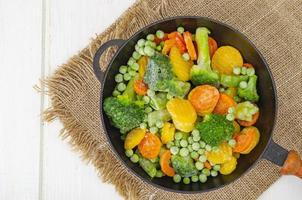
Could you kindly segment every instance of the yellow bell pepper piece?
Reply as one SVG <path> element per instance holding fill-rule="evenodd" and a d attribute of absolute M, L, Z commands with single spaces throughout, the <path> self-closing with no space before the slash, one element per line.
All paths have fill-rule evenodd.
<path fill-rule="evenodd" d="M 146 133 L 146 129 L 137 128 L 132 130 L 127 134 L 127 135 L 125 139 L 124 146 L 125 149 L 128 150 L 132 149 L 139 144 L 144 137 Z"/>
<path fill-rule="evenodd" d="M 166 144 L 174 139 L 175 129 L 174 125 L 168 122 L 165 122 L 163 127 L 161 131 L 161 140 L 163 144 Z"/>
<path fill-rule="evenodd" d="M 217 164 L 222 164 L 228 162 L 232 157 L 232 149 L 228 144 L 224 143 L 223 143 L 219 146 L 218 150 L 213 150 L 209 152 L 206 152 L 207 159 L 212 163 Z"/>
<path fill-rule="evenodd" d="M 235 157 L 231 157 L 231 159 L 227 162 L 221 165 L 220 172 L 221 174 L 226 175 L 231 174 L 236 168 L 237 163 L 237 159 Z"/>

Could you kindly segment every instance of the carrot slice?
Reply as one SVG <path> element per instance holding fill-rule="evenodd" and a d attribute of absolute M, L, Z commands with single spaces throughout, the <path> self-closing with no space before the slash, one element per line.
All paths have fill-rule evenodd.
<path fill-rule="evenodd" d="M 165 175 L 166 174 L 168 176 L 173 177 L 175 175 L 175 171 L 174 170 L 170 165 L 169 162 L 170 164 L 171 155 L 170 150 L 167 150 L 161 155 L 160 159 L 160 163 L 161 169 Z"/>
<path fill-rule="evenodd" d="M 257 144 L 259 140 L 260 135 L 258 130 L 256 127 L 250 126 L 252 127 L 247 127 L 243 129 L 240 133 L 235 136 L 236 144 L 235 149 L 234 147 L 233 152 L 236 152 L 246 154 L 250 152 Z"/>
<path fill-rule="evenodd" d="M 137 79 L 139 80 L 135 80 L 134 84 L 134 88 L 135 92 L 139 95 L 143 95 L 142 96 L 146 94 L 147 94 L 148 87 L 147 84 L 144 83 L 142 79 Z"/>
<path fill-rule="evenodd" d="M 180 33 L 176 31 L 173 32 L 172 31 L 169 35 L 168 33 L 168 38 L 170 39 L 174 39 L 175 41 L 175 45 L 178 47 L 182 54 L 183 53 L 186 51 L 186 48 L 184 39 Z"/>
<path fill-rule="evenodd" d="M 212 166 L 211 165 L 207 160 L 204 164 L 204 167 L 210 170 L 211 170 Z"/>
<path fill-rule="evenodd" d="M 253 68 L 253 65 L 249 63 L 243 63 L 243 67 L 252 68 Z"/>
<path fill-rule="evenodd" d="M 219 92 L 216 87 L 209 85 L 202 85 L 194 88 L 189 94 L 188 99 L 191 103 L 195 109 L 198 114 L 199 115 L 204 116 L 204 115 L 212 113 L 219 99 Z"/>
<path fill-rule="evenodd" d="M 149 133 L 148 132 L 140 143 L 139 142 L 138 149 L 139 151 L 143 157 L 150 159 L 156 158 L 159 154 L 161 148 L 161 144 L 162 145 L 160 140 L 156 135 Z"/>
<path fill-rule="evenodd" d="M 247 127 L 250 126 L 254 125 L 257 121 L 259 117 L 260 114 L 259 111 L 252 116 L 252 121 L 237 120 L 240 125 L 243 126 Z"/>
<path fill-rule="evenodd" d="M 210 54 L 211 59 L 217 49 L 218 47 L 217 43 L 214 38 L 210 37 L 208 37 L 208 41 Z"/>
<path fill-rule="evenodd" d="M 233 107 L 237 104 L 236 103 L 233 98 L 226 94 L 222 93 L 221 92 L 217 105 L 216 103 L 216 107 L 215 107 L 213 112 L 217 114 L 219 114 L 223 115 L 228 113 L 228 109 L 231 107 Z"/>
<path fill-rule="evenodd" d="M 169 35 L 168 33 L 168 38 L 171 39 L 175 39 L 173 38 L 179 37 L 183 43 L 185 42 L 182 36 L 179 32 L 175 31 L 173 33 L 172 31 Z"/>
<path fill-rule="evenodd" d="M 186 31 L 183 35 L 184 35 L 184 39 L 186 46 L 187 49 L 190 56 L 191 60 L 196 60 L 197 58 L 197 56 L 195 48 L 192 40 L 192 36 L 190 32 Z"/>
<path fill-rule="evenodd" d="M 164 45 L 162 51 L 163 54 L 166 55 L 168 54 L 170 50 L 176 43 L 175 39 L 173 38 L 174 39 L 169 39 L 164 42 Z"/>

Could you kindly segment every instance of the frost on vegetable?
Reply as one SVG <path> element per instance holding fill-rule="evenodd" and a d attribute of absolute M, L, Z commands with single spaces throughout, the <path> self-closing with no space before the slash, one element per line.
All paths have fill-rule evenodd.
<path fill-rule="evenodd" d="M 259 111 L 259 108 L 255 105 L 248 101 L 244 101 L 246 102 L 239 103 L 235 108 L 235 118 L 241 120 L 248 121 L 252 121 L 253 115 Z"/>
<path fill-rule="evenodd" d="M 179 155 L 173 155 L 171 161 L 172 161 L 172 165 L 176 173 L 182 176 L 183 177 L 190 177 L 197 174 L 198 172 L 198 171 L 195 166 L 192 158 L 188 157 L 190 156 L 183 157 Z"/>
<path fill-rule="evenodd" d="M 251 75 L 253 76 L 250 76 L 248 81 L 247 86 L 246 88 L 239 88 L 238 91 L 238 95 L 242 98 L 249 101 L 253 102 L 257 102 L 259 100 L 259 96 L 257 92 L 256 86 L 257 82 L 257 76 L 255 75 Z"/>

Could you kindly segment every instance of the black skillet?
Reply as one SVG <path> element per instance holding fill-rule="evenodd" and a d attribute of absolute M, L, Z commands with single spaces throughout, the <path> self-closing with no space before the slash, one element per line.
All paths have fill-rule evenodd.
<path fill-rule="evenodd" d="M 185 193 L 197 193 L 210 191 L 224 186 L 239 178 L 246 173 L 261 159 L 266 159 L 274 163 L 279 166 L 283 166 L 281 172 L 284 174 L 295 174 L 302 179 L 302 162 L 295 151 L 289 151 L 278 145 L 272 140 L 272 136 L 277 114 L 277 97 L 275 84 L 270 70 L 267 63 L 261 54 L 248 38 L 238 31 L 227 25 L 218 21 L 203 17 L 180 16 L 157 21 L 143 28 L 127 40 L 117 39 L 111 40 L 103 44 L 96 53 L 93 62 L 94 73 L 100 82 L 102 86 L 100 98 L 100 110 L 101 122 L 104 128 L 112 149 L 120 160 L 127 166 L 133 174 L 142 180 L 155 186 L 169 191 Z M 148 33 L 155 33 L 159 28 L 165 32 L 175 31 L 178 26 L 182 26 L 187 30 L 194 33 L 197 27 L 206 26 L 211 32 L 211 36 L 218 42 L 218 46 L 227 45 L 233 46 L 241 52 L 246 62 L 251 63 L 255 68 L 258 79 L 258 91 L 261 97 L 258 105 L 260 108 L 260 116 L 256 126 L 260 130 L 261 136 L 260 142 L 250 154 L 240 156 L 236 170 L 231 175 L 218 175 L 217 177 L 211 178 L 204 184 L 198 183 L 192 183 L 188 185 L 181 183 L 174 183 L 172 178 L 167 177 L 150 179 L 143 169 L 136 164 L 133 164 L 125 155 L 123 146 L 123 142 L 120 138 L 119 130 L 113 127 L 110 123 L 102 108 L 102 103 L 104 99 L 112 94 L 116 83 L 114 77 L 118 72 L 119 66 L 124 65 L 131 56 L 137 41 L 141 38 L 145 38 Z M 102 54 L 107 48 L 112 46 L 120 47 L 113 57 L 105 72 L 101 71 L 99 64 L 99 60 Z"/>

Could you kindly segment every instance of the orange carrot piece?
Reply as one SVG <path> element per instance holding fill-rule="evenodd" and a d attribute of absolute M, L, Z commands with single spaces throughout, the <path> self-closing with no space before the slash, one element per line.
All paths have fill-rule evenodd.
<path fill-rule="evenodd" d="M 179 32 L 175 31 L 173 33 L 172 31 L 169 35 L 168 33 L 168 38 L 171 39 L 175 39 L 173 38 L 179 37 L 184 44 L 184 40 L 182 36 Z"/>
<path fill-rule="evenodd" d="M 235 152 L 239 153 L 243 152 L 248 149 L 256 135 L 254 127 L 250 127 L 242 130 L 241 133 L 237 134 L 235 137 L 236 142 L 236 146 L 234 147 L 233 152 Z"/>
<path fill-rule="evenodd" d="M 208 41 L 210 54 L 211 59 L 217 49 L 218 48 L 217 43 L 212 37 L 208 37 Z"/>
<path fill-rule="evenodd" d="M 137 79 L 139 80 L 135 80 L 134 84 L 134 88 L 135 92 L 139 95 L 143 95 L 142 96 L 146 94 L 147 94 L 148 87 L 147 84 L 144 83 L 142 79 Z"/>
<path fill-rule="evenodd" d="M 139 143 L 138 148 L 138 149 L 142 156 L 148 159 L 152 159 L 157 157 L 159 154 L 161 147 L 162 144 L 160 140 L 156 135 L 151 133 L 147 133 L 142 141 Z"/>
<path fill-rule="evenodd" d="M 221 93 L 219 99 L 213 112 L 217 114 L 219 114 L 223 115 L 228 113 L 228 109 L 231 107 L 232 107 L 236 105 L 236 103 L 233 98 L 228 95 L 224 93 Z"/>
<path fill-rule="evenodd" d="M 204 163 L 204 167 L 210 170 L 212 169 L 212 168 L 211 164 L 207 161 Z"/>
<path fill-rule="evenodd" d="M 178 36 L 176 36 L 175 39 L 177 48 L 179 49 L 181 53 L 184 53 L 186 51 L 186 47 L 184 41 L 183 43 L 183 38 Z"/>
<path fill-rule="evenodd" d="M 237 120 L 240 125 L 243 126 L 247 127 L 250 126 L 254 125 L 257 121 L 259 117 L 260 114 L 259 111 L 252 116 L 252 121 Z"/>
<path fill-rule="evenodd" d="M 188 99 L 192 104 L 198 114 L 199 115 L 204 116 L 204 115 L 212 113 L 219 99 L 219 92 L 216 87 L 209 85 L 202 85 L 195 87 L 189 94 Z"/>
<path fill-rule="evenodd" d="M 252 68 L 253 68 L 253 65 L 249 63 L 243 63 L 243 67 Z"/>
<path fill-rule="evenodd" d="M 191 60 L 196 60 L 197 58 L 197 54 L 192 40 L 192 36 L 190 32 L 186 31 L 183 35 L 184 35 L 184 39 L 186 46 L 187 49 L 190 56 Z"/>
<path fill-rule="evenodd" d="M 166 55 L 168 54 L 170 50 L 176 43 L 175 39 L 169 39 L 165 41 L 164 44 L 162 51 L 163 54 Z"/>
<path fill-rule="evenodd" d="M 160 163 L 161 169 L 163 173 L 170 177 L 173 177 L 175 174 L 174 168 L 171 167 L 169 163 L 170 163 L 171 155 L 171 154 L 170 150 L 166 150 L 161 156 L 160 159 Z"/>

